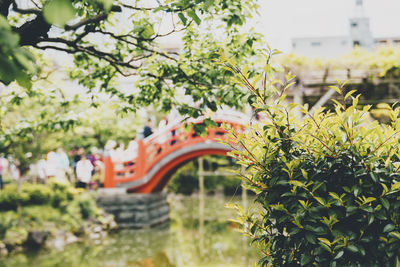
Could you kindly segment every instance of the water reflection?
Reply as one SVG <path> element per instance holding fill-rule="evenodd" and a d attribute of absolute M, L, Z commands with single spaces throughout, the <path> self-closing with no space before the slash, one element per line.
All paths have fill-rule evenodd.
<path fill-rule="evenodd" d="M 91 241 L 67 246 L 63 252 L 53 250 L 27 253 L 16 253 L 0 262 L 0 266 L 93 266 L 116 267 L 122 266 L 141 267 L 220 266 L 253 266 L 259 257 L 255 249 L 249 246 L 249 240 L 245 239 L 242 235 L 234 230 L 235 226 L 226 220 L 234 217 L 233 211 L 224 208 L 223 205 L 232 199 L 206 197 L 204 204 L 204 234 L 203 239 L 205 252 L 201 253 L 201 238 L 199 228 L 199 205 L 198 198 L 176 196 L 170 198 L 171 208 L 171 223 L 154 229 L 138 230 L 123 230 L 109 236 L 97 244 Z M 231 202 L 240 202 L 240 199 L 236 199 Z"/>

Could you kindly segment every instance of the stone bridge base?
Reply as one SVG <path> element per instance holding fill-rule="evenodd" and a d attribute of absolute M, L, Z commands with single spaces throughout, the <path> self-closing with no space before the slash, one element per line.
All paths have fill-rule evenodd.
<path fill-rule="evenodd" d="M 101 207 L 108 213 L 114 215 L 115 220 L 121 228 L 149 228 L 163 223 L 169 221 L 169 206 L 166 199 L 166 193 L 138 194 L 130 194 L 126 193 L 126 189 L 120 189 L 117 188 L 113 189 L 100 189 L 97 198 L 97 204 Z"/>

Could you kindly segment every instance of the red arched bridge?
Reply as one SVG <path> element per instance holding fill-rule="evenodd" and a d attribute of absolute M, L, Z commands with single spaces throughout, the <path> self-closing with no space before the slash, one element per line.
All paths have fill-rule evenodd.
<path fill-rule="evenodd" d="M 180 123 L 167 128 L 144 139 L 138 141 L 138 149 L 136 158 L 129 161 L 118 163 L 112 162 L 110 157 L 105 157 L 105 175 L 104 188 L 110 188 L 119 187 L 126 188 L 129 193 L 149 193 L 160 192 L 166 185 L 176 170 L 183 165 L 192 159 L 206 155 L 225 155 L 232 148 L 217 141 L 220 139 L 225 140 L 227 131 L 219 127 L 223 124 L 229 124 L 236 131 L 242 131 L 246 122 L 246 116 L 241 113 L 233 113 L 231 111 L 229 115 L 223 114 L 217 114 L 212 118 L 218 125 L 218 127 L 208 128 L 206 136 L 199 136 L 193 130 L 187 131 L 184 128 L 185 124 L 192 122 L 195 124 L 203 124 L 203 119 L 189 121 L 184 124 Z M 158 141 L 163 138 L 163 142 Z M 170 134 L 174 131 L 174 135 Z"/>

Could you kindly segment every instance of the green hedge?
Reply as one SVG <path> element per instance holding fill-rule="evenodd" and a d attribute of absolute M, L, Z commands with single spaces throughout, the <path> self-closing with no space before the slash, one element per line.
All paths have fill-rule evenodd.
<path fill-rule="evenodd" d="M 21 229 L 25 232 L 30 229 L 40 229 L 45 225 L 53 225 L 69 231 L 78 231 L 81 227 L 85 219 L 92 218 L 97 218 L 101 213 L 92 194 L 79 189 L 76 189 L 68 185 L 50 182 L 49 184 L 24 184 L 19 193 L 16 186 L 7 186 L 4 190 L 0 191 L 0 240 L 6 239 L 11 242 L 7 237 Z"/>
<path fill-rule="evenodd" d="M 237 150 L 232 153 L 247 170 L 245 181 L 248 187 L 257 193 L 257 200 L 265 209 L 257 216 L 241 212 L 239 220 L 245 227 L 246 233 L 252 236 L 266 255 L 260 261 L 260 265 L 281 266 L 395 266 L 400 252 L 400 108 L 394 108 L 389 110 L 391 121 L 389 125 L 382 125 L 368 120 L 368 106 L 358 111 L 358 97 L 351 97 L 352 92 L 346 92 L 344 83 L 332 88 L 338 92 L 343 102 L 336 102 L 334 110 L 330 111 L 322 109 L 313 110 L 313 114 L 305 107 L 285 103 L 285 88 L 290 87 L 293 78 L 289 75 L 282 85 L 273 78 L 272 66 L 265 67 L 266 74 L 260 76 L 265 80 L 261 89 L 255 88 L 256 83 L 250 81 L 248 75 L 226 63 L 231 68 L 237 73 L 239 78 L 254 95 L 252 99 L 255 111 L 261 113 L 264 118 L 262 123 L 250 125 L 246 133 L 237 134 L 232 132 L 232 137 L 236 140 Z M 304 117 L 300 120 L 295 109 L 301 110 Z"/>
<path fill-rule="evenodd" d="M 7 187 L 4 189 L 0 191 L 0 211 L 12 210 L 16 210 L 18 206 L 23 205 L 30 202 L 29 201 L 30 196 L 24 192 L 18 193 L 16 187 L 12 186 L 14 187 Z"/>
<path fill-rule="evenodd" d="M 0 191 L 0 211 L 16 210 L 18 206 L 35 205 L 43 205 L 50 204 L 55 207 L 60 207 L 63 203 L 66 204 L 66 202 L 71 201 L 78 192 L 77 190 L 70 186 L 63 184 L 52 182 L 48 184 L 33 184 L 27 183 L 23 185 L 20 193 L 15 185 L 7 185 L 4 189 Z"/>

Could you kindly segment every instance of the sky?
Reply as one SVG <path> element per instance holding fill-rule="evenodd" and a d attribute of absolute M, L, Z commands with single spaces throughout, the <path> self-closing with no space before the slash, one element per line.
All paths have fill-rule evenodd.
<path fill-rule="evenodd" d="M 259 0 L 260 10 L 260 14 L 255 27 L 256 31 L 261 32 L 271 47 L 287 52 L 291 51 L 291 38 L 296 37 L 337 36 L 346 36 L 349 32 L 349 18 L 354 14 L 355 0 Z M 374 37 L 391 37 L 400 36 L 400 0 L 364 0 L 365 13 L 370 19 L 371 30 Z"/>

